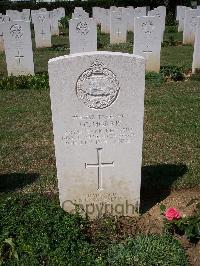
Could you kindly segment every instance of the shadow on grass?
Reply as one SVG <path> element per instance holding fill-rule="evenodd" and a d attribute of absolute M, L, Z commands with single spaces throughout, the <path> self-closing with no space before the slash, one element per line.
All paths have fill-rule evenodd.
<path fill-rule="evenodd" d="M 171 164 L 159 164 L 161 165 L 157 165 L 143 166 L 142 169 L 141 194 L 140 213 L 144 213 L 150 209 L 152 207 L 158 203 L 163 200 L 170 194 L 172 185 L 176 180 L 185 174 L 188 170 L 187 166 L 183 164 L 177 164 L 179 165 Z"/>
<path fill-rule="evenodd" d="M 39 179 L 39 174 L 35 173 L 9 173 L 11 174 L 6 174 L 0 175 L 0 192 L 10 192 L 23 187 L 34 182 L 38 177 Z"/>

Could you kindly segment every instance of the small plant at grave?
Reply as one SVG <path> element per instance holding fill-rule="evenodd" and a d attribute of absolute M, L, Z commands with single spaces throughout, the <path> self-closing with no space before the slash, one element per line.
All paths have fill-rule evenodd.
<path fill-rule="evenodd" d="M 164 229 L 169 232 L 174 233 L 181 235 L 185 235 L 189 241 L 194 242 L 195 242 L 199 241 L 200 237 L 200 202 L 196 204 L 197 209 L 195 214 L 191 216 L 187 217 L 186 215 L 182 215 L 179 211 L 172 207 L 167 209 L 165 205 L 160 205 L 161 212 L 164 216 Z"/>
<path fill-rule="evenodd" d="M 167 32 L 170 33 L 176 33 L 178 31 L 177 26 L 168 26 Z"/>
<path fill-rule="evenodd" d="M 175 66 L 163 66 L 160 68 L 160 72 L 164 79 L 166 80 L 179 81 L 183 81 L 185 78 L 183 70 L 183 68 Z"/>
<path fill-rule="evenodd" d="M 160 85 L 164 82 L 163 76 L 159 73 L 153 72 L 147 72 L 145 75 L 145 80 L 147 85 L 159 86 Z"/>
<path fill-rule="evenodd" d="M 108 258 L 108 265 L 133 265 L 142 266 L 146 265 L 151 266 L 157 265 L 168 266 L 174 265 L 179 266 L 188 266 L 188 263 L 186 255 L 181 245 L 178 241 L 168 234 L 162 236 L 156 235 L 149 235 L 147 236 L 143 235 L 139 235 L 136 237 L 127 239 L 123 242 L 118 244 L 113 244 L 108 251 L 107 260 Z"/>
<path fill-rule="evenodd" d="M 17 261 L 18 261 L 18 255 L 16 251 L 15 244 L 14 245 L 13 240 L 12 238 L 9 238 L 5 239 L 2 243 L 2 244 L 0 248 L 0 265 L 1 265 L 6 261 L 14 259 Z"/>
<path fill-rule="evenodd" d="M 63 28 L 68 28 L 69 26 L 69 19 L 71 19 L 67 16 L 64 17 L 59 20 L 59 22 Z"/>
<path fill-rule="evenodd" d="M 43 73 L 41 74 L 31 75 L 23 76 L 25 75 L 19 76 L 14 76 L 12 75 L 8 77 L 1 77 L 0 80 L 0 90 L 13 90 L 24 89 L 31 90 L 29 89 L 40 90 L 48 89 L 49 87 L 48 75 L 47 73 Z"/>
<path fill-rule="evenodd" d="M 18 195 L 0 199 L 0 265 L 8 265 L 6 266 L 16 265 L 97 265 L 94 255 L 94 251 L 87 235 L 88 220 L 83 218 L 77 214 L 70 214 L 61 209 L 57 201 L 38 194 L 30 194 L 22 195 L 18 194 Z"/>
<path fill-rule="evenodd" d="M 176 42 L 175 43 L 174 37 L 175 36 L 171 35 L 169 37 L 169 45 L 171 46 L 175 46 Z"/>

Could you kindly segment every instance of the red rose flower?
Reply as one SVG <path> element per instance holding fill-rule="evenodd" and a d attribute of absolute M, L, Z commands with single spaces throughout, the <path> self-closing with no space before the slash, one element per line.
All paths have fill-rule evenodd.
<path fill-rule="evenodd" d="M 174 219 L 180 219 L 181 217 L 181 215 L 179 211 L 178 211 L 174 208 L 171 207 L 167 209 L 164 213 L 165 216 L 167 220 L 172 221 Z"/>

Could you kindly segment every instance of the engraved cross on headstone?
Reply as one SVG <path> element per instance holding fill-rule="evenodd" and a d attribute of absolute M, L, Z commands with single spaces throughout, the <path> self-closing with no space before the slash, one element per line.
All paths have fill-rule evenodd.
<path fill-rule="evenodd" d="M 46 34 L 43 30 L 43 28 L 41 33 L 39 33 L 43 36 L 42 37 L 44 41 L 44 35 Z"/>
<path fill-rule="evenodd" d="M 18 60 L 18 64 L 22 63 L 21 62 L 21 58 L 24 58 L 24 56 L 20 55 L 20 51 L 18 49 L 18 55 L 14 57 Z"/>
<path fill-rule="evenodd" d="M 97 155 L 98 163 L 96 164 L 89 164 L 85 163 L 85 168 L 98 168 L 98 190 L 103 190 L 103 186 L 102 173 L 102 168 L 107 167 L 114 167 L 114 161 L 111 163 L 102 163 L 101 152 L 102 152 L 102 148 L 97 148 Z"/>
<path fill-rule="evenodd" d="M 118 38 L 121 33 L 118 27 L 117 34 L 118 36 Z"/>

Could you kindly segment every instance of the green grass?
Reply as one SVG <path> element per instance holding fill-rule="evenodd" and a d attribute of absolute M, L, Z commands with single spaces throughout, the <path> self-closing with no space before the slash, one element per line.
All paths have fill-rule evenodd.
<path fill-rule="evenodd" d="M 19 258 L 19 265 L 65 265 L 68 261 L 69 265 L 77 265 L 78 259 L 80 265 L 106 265 L 105 259 L 112 265 L 121 265 L 117 262 L 136 264 L 138 260 L 149 265 L 155 265 L 157 260 L 164 265 L 168 265 L 165 256 L 165 250 L 169 248 L 170 259 L 174 259 L 170 265 L 178 265 L 182 259 L 182 265 L 187 265 L 184 253 L 182 252 L 178 243 L 170 238 L 153 236 L 148 237 L 140 236 L 135 239 L 119 243 L 113 243 L 113 236 L 117 232 L 113 221 L 101 225 L 101 230 L 93 236 L 82 230 L 87 228 L 87 221 L 78 217 L 64 213 L 58 205 L 58 195 L 50 105 L 49 88 L 35 88 L 36 84 L 42 84 L 38 80 L 34 81 L 30 78 L 28 82 L 20 78 L 7 81 L 6 89 L 1 88 L 0 93 L 1 102 L 0 107 L 0 194 L 1 198 L 0 207 L 0 262 L 10 260 L 6 265 L 17 265 L 16 253 Z M 200 187 L 199 144 L 200 128 L 199 119 L 200 108 L 199 101 L 200 92 L 199 87 L 200 75 L 198 74 L 184 81 L 176 82 L 164 82 L 160 74 L 148 73 L 147 77 L 145 97 L 144 136 L 143 151 L 142 188 L 141 200 L 148 199 L 150 206 L 155 205 L 168 190 L 195 187 Z M 58 37 L 53 37 L 53 47 L 46 49 L 34 49 L 34 56 L 36 73 L 47 71 L 47 63 L 50 58 L 69 53 L 69 47 L 68 32 L 64 31 L 65 35 Z M 193 47 L 189 46 L 166 46 L 161 49 L 161 66 L 172 65 L 185 68 L 188 72 L 191 68 Z M 132 53 L 133 46 L 132 41 L 133 35 L 129 32 L 127 44 L 109 45 L 109 34 L 98 34 L 100 50 L 120 51 Z M 182 33 L 173 33 L 171 28 L 167 28 L 163 39 L 167 42 L 172 34 L 176 43 L 182 39 Z M 5 56 L 0 52 L 0 76 L 6 76 Z M 43 198 L 42 194 L 48 195 L 52 199 Z"/>
<path fill-rule="evenodd" d="M 173 186 L 177 188 L 182 188 L 200 186 L 200 170 L 198 162 L 198 147 L 199 121 L 198 116 L 200 109 L 198 102 L 199 96 L 199 87 L 198 74 L 193 79 L 182 82 L 174 82 L 164 83 L 160 81 L 159 76 L 155 83 L 147 82 L 145 101 L 144 145 L 143 148 L 143 165 L 168 164 L 177 164 L 181 163 L 186 165 L 188 170 L 184 175 L 173 182 Z M 24 191 L 57 191 L 57 186 L 55 164 L 52 130 L 49 90 L 47 89 L 37 91 L 30 88 L 29 90 L 5 91 L 0 91 L 1 104 L 0 107 L 0 122 L 1 126 L 0 139 L 1 148 L 0 153 L 1 173 L 36 173 L 40 176 L 33 183 L 21 188 Z M 36 68 L 38 72 L 47 70 L 47 62 L 49 58 L 67 53 L 68 39 L 65 30 L 65 36 L 53 37 L 53 48 L 34 50 L 34 56 L 36 59 Z M 165 65 L 189 66 L 192 59 L 192 47 L 188 46 L 170 46 L 162 48 L 161 64 Z M 131 41 L 133 37 L 129 32 L 127 44 L 113 45 L 109 45 L 109 39 L 107 34 L 100 35 L 103 45 L 111 50 L 118 50 L 126 52 L 132 50 L 132 46 Z M 0 73 L 2 74 L 4 56 L 0 54 Z"/>
<path fill-rule="evenodd" d="M 184 251 L 179 242 L 171 236 L 167 235 L 160 236 L 152 235 L 147 236 L 141 235 L 131 238 L 119 243 L 119 241 L 102 243 L 100 235 L 96 244 L 93 240 L 89 227 L 89 221 L 77 214 L 70 214 L 65 212 L 60 207 L 57 200 L 36 194 L 24 195 L 20 195 L 0 199 L 0 208 L 1 212 L 0 219 L 0 261 L 1 265 L 44 265 L 48 266 L 65 265 L 95 265 L 99 266 L 114 265 L 131 265 L 146 266 L 161 265 L 168 266 L 173 265 L 188 266 L 187 259 Z M 112 225 L 112 221 L 103 228 L 109 233 L 114 232 L 109 230 Z M 99 245 L 100 240 L 103 245 Z"/>

